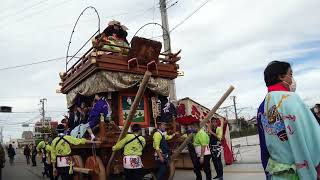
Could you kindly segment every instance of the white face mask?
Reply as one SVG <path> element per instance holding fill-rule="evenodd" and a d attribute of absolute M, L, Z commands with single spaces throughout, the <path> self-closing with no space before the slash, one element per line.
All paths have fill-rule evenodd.
<path fill-rule="evenodd" d="M 295 80 L 292 76 L 292 83 L 289 87 L 291 92 L 295 92 L 296 91 L 296 87 L 297 85 Z"/>
<path fill-rule="evenodd" d="M 297 85 L 295 80 L 292 76 L 291 79 L 292 83 L 290 85 L 288 82 L 284 81 L 281 81 L 287 84 L 288 86 L 289 84 L 289 88 L 290 92 L 295 92 L 296 91 L 296 87 Z"/>
<path fill-rule="evenodd" d="M 314 108 L 314 112 L 317 113 L 319 113 L 319 109 L 318 108 Z"/>

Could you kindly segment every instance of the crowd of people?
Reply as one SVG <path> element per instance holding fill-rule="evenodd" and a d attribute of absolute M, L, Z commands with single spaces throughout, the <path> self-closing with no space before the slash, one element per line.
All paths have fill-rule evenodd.
<path fill-rule="evenodd" d="M 213 119 L 205 128 L 200 128 L 199 121 L 188 125 L 187 132 L 181 137 L 186 137 L 190 132 L 194 134 L 192 142 L 188 143 L 188 148 L 192 162 L 194 166 L 194 172 L 197 180 L 202 180 L 201 170 L 203 169 L 206 175 L 206 180 L 219 179 L 223 179 L 223 167 L 221 157 L 222 152 L 223 128 L 221 120 L 217 119 Z M 133 124 L 131 129 L 133 131 L 111 148 L 115 151 L 124 148 L 124 156 L 123 160 L 124 174 L 126 180 L 143 180 L 143 166 L 141 158 L 143 155 L 146 142 L 143 136 L 141 136 L 141 126 L 138 124 Z M 157 129 L 153 134 L 154 159 L 157 167 L 155 174 L 156 180 L 163 180 L 167 178 L 168 172 L 168 167 L 170 159 L 170 149 L 168 143 L 172 138 L 181 133 L 177 132 L 170 135 L 167 132 L 167 123 L 163 122 L 157 124 Z M 210 163 L 211 159 L 213 163 L 217 173 L 216 177 L 212 178 Z"/>
<path fill-rule="evenodd" d="M 272 179 L 285 179 L 289 180 L 302 179 L 320 179 L 320 147 L 316 145 L 320 144 L 320 104 L 316 104 L 311 110 L 306 106 L 295 92 L 296 85 L 290 63 L 273 60 L 266 68 L 264 72 L 264 77 L 268 92 L 259 108 L 257 118 L 260 143 L 262 164 L 265 170 L 267 180 Z M 106 99 L 100 94 L 96 94 L 91 108 L 84 102 L 76 103 L 69 115 L 57 127 L 58 136 L 50 140 L 46 134 L 38 145 L 27 145 L 24 149 L 24 153 L 28 165 L 32 160 L 32 166 L 36 166 L 36 156 L 40 153 L 44 167 L 42 175 L 54 180 L 59 177 L 63 180 L 71 180 L 73 176 L 73 165 L 71 156 L 72 152 L 71 145 L 98 143 L 92 129 L 99 124 L 101 118 L 107 120 L 110 115 L 110 108 Z M 201 169 L 205 172 L 206 180 L 223 179 L 223 164 L 220 156 L 224 153 L 226 163 L 230 164 L 233 160 L 232 151 L 225 146 L 225 130 L 226 120 L 213 118 L 201 129 L 199 122 L 194 122 L 188 125 L 186 133 L 175 132 L 168 135 L 168 122 L 158 122 L 156 131 L 152 134 L 154 154 L 154 160 L 157 168 L 155 174 L 157 180 L 167 179 L 171 150 L 167 142 L 176 136 L 183 137 L 193 133 L 193 139 L 187 146 L 193 166 L 196 180 L 202 180 Z M 146 145 L 146 141 L 142 134 L 141 124 L 132 124 L 130 133 L 112 147 L 113 152 L 123 149 L 123 160 L 124 176 L 126 180 L 142 180 L 144 173 L 142 159 Z M 14 165 L 15 150 L 10 143 L 7 151 L 10 165 Z M 0 167 L 5 164 L 3 147 L 0 151 Z M 211 160 L 217 175 L 212 179 Z M 90 135 L 87 139 L 83 138 L 86 133 Z"/>
<path fill-rule="evenodd" d="M 37 151 L 37 146 L 33 144 L 29 144 L 31 145 L 26 145 L 24 149 L 24 154 L 26 158 L 27 162 L 27 164 L 30 164 L 30 159 L 31 157 L 32 165 L 32 166 L 36 166 L 37 165 L 36 161 Z"/>
<path fill-rule="evenodd" d="M 64 123 L 68 129 L 70 135 L 74 137 L 80 138 L 84 137 L 84 136 L 87 131 L 92 141 L 93 140 L 95 139 L 95 136 L 92 130 L 92 129 L 98 125 L 101 117 L 104 118 L 105 122 L 107 122 L 111 112 L 109 105 L 105 97 L 103 97 L 101 93 L 97 94 L 96 94 L 92 103 L 89 103 L 93 106 L 88 106 L 86 102 L 81 101 L 75 104 L 70 112 L 68 117 L 66 116 L 62 123 Z"/>

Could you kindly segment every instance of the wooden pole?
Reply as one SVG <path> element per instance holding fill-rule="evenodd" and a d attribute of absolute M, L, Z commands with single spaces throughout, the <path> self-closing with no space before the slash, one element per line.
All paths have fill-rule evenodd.
<path fill-rule="evenodd" d="M 73 167 L 73 171 L 78 173 L 89 174 L 93 174 L 94 170 L 92 169 L 85 168 Z"/>
<path fill-rule="evenodd" d="M 123 128 L 117 142 L 118 142 L 125 137 L 130 126 L 132 120 L 135 114 L 139 104 L 144 94 L 148 81 L 152 74 L 150 71 L 146 71 L 144 75 L 143 79 L 138 90 L 137 94 L 131 107 L 130 110 L 128 117 L 124 124 Z M 111 156 L 108 162 L 106 170 L 106 174 L 107 180 L 109 179 L 110 172 L 110 168 L 113 160 L 115 156 L 116 152 L 114 152 L 116 151 L 112 152 Z"/>
<path fill-rule="evenodd" d="M 188 136 L 180 146 L 174 152 L 172 156 L 171 155 L 170 167 L 170 171 L 169 180 L 172 180 L 174 175 L 175 169 L 175 161 L 181 152 L 187 145 L 191 140 L 193 136 L 193 134 L 189 134 Z M 232 87 L 231 85 L 229 88 L 220 99 L 212 109 L 209 113 L 204 120 L 202 120 L 200 124 L 200 128 L 204 127 L 205 125 L 212 117 L 216 112 L 223 102 L 224 102 L 234 89 L 233 85 Z"/>

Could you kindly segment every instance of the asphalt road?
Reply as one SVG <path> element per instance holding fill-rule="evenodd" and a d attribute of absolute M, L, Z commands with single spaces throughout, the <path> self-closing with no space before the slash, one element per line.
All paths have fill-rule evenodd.
<path fill-rule="evenodd" d="M 2 179 L 5 180 L 43 180 L 41 172 L 42 172 L 43 166 L 43 165 L 38 158 L 37 161 L 37 166 L 35 167 L 30 166 L 32 165 L 27 165 L 25 158 L 21 152 L 23 151 L 20 149 L 16 150 L 16 152 L 17 155 L 15 156 L 14 165 L 12 166 L 10 166 L 8 157 L 7 157 L 5 166 L 2 170 Z"/>
<path fill-rule="evenodd" d="M 37 159 L 37 167 L 32 167 L 31 165 L 27 165 L 25 158 L 22 153 L 22 149 L 18 149 L 16 153 L 17 153 L 15 160 L 15 164 L 12 166 L 9 165 L 9 161 L 7 158 L 5 167 L 3 170 L 3 175 L 2 180 L 43 180 L 41 173 L 43 169 L 43 165 L 40 161 L 40 159 Z M 224 180 L 235 180 L 233 179 L 242 180 L 261 180 L 265 179 L 265 177 L 260 163 L 243 163 L 239 164 L 235 164 L 231 166 L 224 167 Z M 177 170 L 174 177 L 175 180 L 195 180 L 195 176 L 192 170 Z M 215 177 L 215 171 L 212 165 L 212 176 Z M 203 179 L 205 179 L 205 176 L 203 172 Z"/>
<path fill-rule="evenodd" d="M 265 176 L 260 163 L 259 164 L 255 163 L 245 163 L 243 164 L 235 164 L 224 168 L 224 180 L 264 180 Z M 177 180 L 195 180 L 195 174 L 190 170 L 177 170 L 175 173 L 174 179 Z M 211 165 L 212 173 L 212 177 L 215 177 L 216 174 L 214 169 Z M 205 180 L 206 178 L 204 172 L 202 172 L 202 179 Z"/>

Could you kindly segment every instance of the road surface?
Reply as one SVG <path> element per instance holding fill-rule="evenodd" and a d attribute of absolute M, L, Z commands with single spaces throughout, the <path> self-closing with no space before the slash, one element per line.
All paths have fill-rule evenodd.
<path fill-rule="evenodd" d="M 37 166 L 35 167 L 30 166 L 32 165 L 27 165 L 26 161 L 21 149 L 17 149 L 14 163 L 15 162 L 13 166 L 10 166 L 8 157 L 7 157 L 5 166 L 2 170 L 2 175 L 3 175 L 2 179 L 5 180 L 43 180 L 42 175 L 43 164 L 42 163 L 41 164 L 39 159 L 37 159 Z"/>

